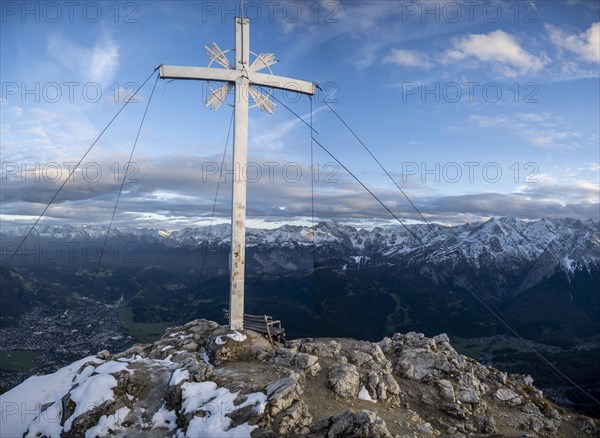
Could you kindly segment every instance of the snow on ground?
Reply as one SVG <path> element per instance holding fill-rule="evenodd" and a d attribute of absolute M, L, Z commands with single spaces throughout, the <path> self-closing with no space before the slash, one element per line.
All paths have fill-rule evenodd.
<path fill-rule="evenodd" d="M 169 359 L 149 359 L 134 355 L 129 358 L 122 358 L 118 360 L 104 361 L 94 356 L 89 356 L 47 376 L 33 376 L 12 390 L 0 396 L 1 408 L 0 437 L 19 437 L 28 432 L 28 437 L 45 436 L 51 438 L 60 438 L 61 434 L 72 431 L 75 420 L 87 411 L 117 398 L 113 389 L 118 385 L 116 374 L 125 372 L 134 373 L 135 369 L 128 367 L 133 363 L 142 363 L 151 367 L 157 366 L 172 369 L 177 366 Z M 213 382 L 185 382 L 189 377 L 189 370 L 175 369 L 170 377 L 169 385 L 182 385 L 182 409 L 185 414 L 196 414 L 189 424 L 185 436 L 238 437 L 249 436 L 256 427 L 246 423 L 233 427 L 229 413 L 248 406 L 258 414 L 263 414 L 268 398 L 261 392 L 244 395 L 219 387 Z M 112 433 L 124 433 L 123 421 L 135 414 L 127 407 L 122 407 L 112 414 L 107 412 L 86 432 L 85 437 L 106 436 Z M 153 428 L 165 428 L 182 436 L 183 431 L 177 429 L 176 412 L 167 410 L 164 404 L 152 417 L 152 422 L 146 425 Z M 75 403 L 74 410 L 61 427 L 61 422 L 65 415 L 62 411 L 62 400 L 66 396 Z M 224 343 L 228 338 L 238 342 L 244 341 L 247 337 L 236 331 L 221 338 Z M 204 351 L 203 360 L 209 359 Z"/>
<path fill-rule="evenodd" d="M 571 259 L 567 256 L 565 256 L 562 261 L 562 263 L 564 267 L 569 273 L 573 274 L 575 270 L 576 264 L 576 260 L 573 260 Z"/>
<path fill-rule="evenodd" d="M 128 368 L 126 363 L 114 361 L 109 361 L 101 365 L 94 369 L 94 375 L 83 378 L 77 379 L 79 385 L 70 391 L 70 399 L 76 403 L 76 407 L 74 413 L 64 422 L 64 432 L 70 431 L 73 422 L 77 417 L 107 401 L 114 400 L 114 394 L 112 389 L 118 385 L 117 380 L 112 374 L 126 370 L 131 372 Z M 110 419 L 104 419 L 106 424 L 111 421 Z M 112 420 L 117 421 L 115 416 Z M 124 417 L 120 419 L 123 421 Z"/>
<path fill-rule="evenodd" d="M 117 373 L 123 371 L 127 371 L 131 373 L 132 371 L 128 369 L 128 365 L 126 363 L 114 361 L 109 361 L 95 368 L 93 372 L 100 374 L 112 374 Z"/>
<path fill-rule="evenodd" d="M 368 391 L 365 387 L 366 386 L 362 386 L 361 390 L 359 391 L 358 398 L 361 400 L 369 401 L 375 403 L 376 403 L 376 401 L 372 399 Z"/>
<path fill-rule="evenodd" d="M 33 423 L 39 427 L 43 426 L 47 432 L 41 432 L 49 437 L 59 437 L 55 427 L 61 428 L 59 423 L 63 410 L 59 407 L 60 403 L 51 406 L 42 413 L 41 406 L 58 401 L 71 387 L 73 379 L 80 367 L 87 362 L 103 362 L 94 356 L 89 356 L 73 363 L 51 374 L 43 376 L 32 376 L 19 385 L 4 394 L 0 395 L 0 428 L 2 436 L 11 437 L 21 436 L 26 432 L 29 425 Z"/>
<path fill-rule="evenodd" d="M 211 365 L 210 362 L 209 358 L 206 352 L 204 351 L 203 350 L 200 354 L 200 355 L 202 359 L 206 365 Z"/>
<path fill-rule="evenodd" d="M 106 401 L 110 401 L 114 400 L 114 395 L 112 388 L 117 387 L 117 381 L 114 376 L 107 374 L 99 374 L 91 377 L 81 382 L 79 386 L 71 391 L 70 398 L 77 404 L 74 412 L 65 422 L 64 429 L 67 433 L 70 430 L 73 422 L 76 418 L 91 408 L 99 406 Z"/>
<path fill-rule="evenodd" d="M 153 415 L 152 420 L 153 428 L 166 428 L 171 431 L 177 427 L 176 419 L 177 420 L 175 411 L 171 411 L 167 409 L 163 403 L 163 406 Z"/>
<path fill-rule="evenodd" d="M 246 340 L 247 338 L 247 336 L 237 331 L 234 331 L 233 333 L 225 335 L 229 338 L 233 340 L 238 342 L 242 342 Z"/>
<path fill-rule="evenodd" d="M 169 382 L 169 386 L 175 386 L 182 382 L 183 381 L 188 379 L 189 377 L 189 371 L 184 369 L 176 369 L 173 373 Z"/>
<path fill-rule="evenodd" d="M 85 438 L 92 438 L 105 436 L 109 436 L 109 431 L 115 432 L 121 428 L 121 424 L 129 413 L 131 409 L 124 407 L 115 411 L 115 413 L 109 416 L 103 415 L 99 420 L 97 425 L 91 428 L 86 431 Z"/>
<path fill-rule="evenodd" d="M 0 397 L 0 433 L 2 437 L 13 437 L 22 436 L 29 429 L 29 436 L 59 437 L 62 431 L 68 432 L 76 418 L 87 411 L 109 400 L 114 400 L 113 388 L 117 386 L 117 381 L 112 374 L 124 371 L 132 372 L 127 363 L 114 361 L 105 362 L 94 356 L 89 356 L 59 370 L 55 373 L 43 376 L 33 376 Z M 103 416 L 98 425 L 93 428 L 90 436 L 101 435 L 109 428 L 114 429 L 119 426 L 118 422 L 123 421 L 128 412 L 121 410 L 110 416 Z M 62 397 L 67 393 L 76 404 L 75 411 L 64 423 L 64 429 L 60 423 L 63 415 L 62 408 Z M 93 362 L 99 366 L 89 365 L 81 369 L 86 362 Z M 76 383 L 77 387 L 71 389 Z"/>
<path fill-rule="evenodd" d="M 118 360 L 119 362 L 136 363 L 141 363 L 146 364 L 152 366 L 158 366 L 171 367 L 175 366 L 175 363 L 171 361 L 173 355 L 169 354 L 166 358 L 162 359 L 150 359 L 142 357 L 139 355 L 133 355 L 128 358 L 119 358 Z"/>
<path fill-rule="evenodd" d="M 262 393 L 254 393 L 247 395 L 246 401 L 235 407 L 234 402 L 238 397 L 239 392 L 231 393 L 227 388 L 218 388 L 215 382 L 194 382 L 182 384 L 182 396 L 183 400 L 182 407 L 185 413 L 194 413 L 202 410 L 206 415 L 202 417 L 195 416 L 191 421 L 187 430 L 186 436 L 193 437 L 203 436 L 218 437 L 250 437 L 250 433 L 257 427 L 244 424 L 231 428 L 231 419 L 226 415 L 245 406 L 254 406 L 256 413 L 263 413 L 266 403 L 266 395 Z"/>
<path fill-rule="evenodd" d="M 242 342 L 246 340 L 247 336 L 237 331 L 232 332 L 234 333 L 230 333 L 226 335 L 226 337 L 233 340 L 238 342 Z M 217 336 L 215 339 L 215 343 L 218 345 L 224 345 L 227 341 L 221 336 Z"/>
<path fill-rule="evenodd" d="M 352 259 L 360 268 L 360 266 L 362 263 L 363 265 L 370 260 L 370 257 L 368 256 L 364 256 L 361 255 L 357 256 L 351 256 L 348 258 Z"/>

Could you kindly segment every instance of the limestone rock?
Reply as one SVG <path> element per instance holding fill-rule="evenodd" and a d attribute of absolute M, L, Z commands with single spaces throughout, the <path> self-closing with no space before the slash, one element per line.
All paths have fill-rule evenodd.
<path fill-rule="evenodd" d="M 384 420 L 377 416 L 373 411 L 362 410 L 357 412 L 347 411 L 334 416 L 323 419 L 316 423 L 312 431 L 317 436 L 325 436 L 328 438 L 360 438 L 391 437 Z"/>
<path fill-rule="evenodd" d="M 495 432 L 496 426 L 495 419 L 491 416 L 477 416 L 475 420 L 478 431 L 482 433 L 489 434 Z"/>
<path fill-rule="evenodd" d="M 401 391 L 399 384 L 390 372 L 383 370 L 377 371 L 368 371 L 364 377 L 364 384 L 367 390 L 373 399 L 385 401 L 399 395 Z"/>
<path fill-rule="evenodd" d="M 464 407 L 458 404 L 454 403 L 447 403 L 449 404 L 444 404 L 442 408 L 444 412 L 445 412 L 452 417 L 464 420 L 468 417 L 469 413 L 464 409 Z"/>
<path fill-rule="evenodd" d="M 258 352 L 256 358 L 263 361 L 277 365 L 298 368 L 298 370 L 310 376 L 314 376 L 320 372 L 321 368 L 317 356 L 310 354 L 299 352 L 294 348 L 288 348 L 278 347 L 270 350 L 262 350 Z"/>
<path fill-rule="evenodd" d="M 396 371 L 403 376 L 412 380 L 421 381 L 442 379 L 448 376 L 458 372 L 457 367 L 441 355 L 433 352 L 430 350 L 421 347 L 403 351 L 400 353 L 396 367 Z"/>
<path fill-rule="evenodd" d="M 522 404 L 522 398 L 512 390 L 507 388 L 499 388 L 494 395 L 496 399 L 509 405 L 513 406 L 517 406 Z"/>
<path fill-rule="evenodd" d="M 416 426 L 416 430 L 419 434 L 420 437 L 429 437 L 439 435 L 439 432 L 435 429 L 432 426 L 429 422 L 422 422 Z"/>
<path fill-rule="evenodd" d="M 281 379 L 268 385 L 265 390 L 268 400 L 271 415 L 275 416 L 292 405 L 295 400 L 303 393 L 303 391 L 296 377 L 291 376 L 286 378 Z"/>
<path fill-rule="evenodd" d="M 537 434 L 538 432 L 544 428 L 544 423 L 540 418 L 535 416 L 532 416 L 527 418 L 526 428 L 527 428 Z"/>
<path fill-rule="evenodd" d="M 531 415 L 537 416 L 541 416 L 542 415 L 539 409 L 535 404 L 531 403 L 526 403 L 521 407 L 521 411 Z"/>
<path fill-rule="evenodd" d="M 452 384 L 449 380 L 442 379 L 442 380 L 437 381 L 440 393 L 440 397 L 444 400 L 448 402 L 455 403 L 455 392 Z"/>
<path fill-rule="evenodd" d="M 588 435 L 593 435 L 597 433 L 598 429 L 594 421 L 590 418 L 586 418 L 586 419 L 580 422 L 578 426 L 581 431 Z"/>
<path fill-rule="evenodd" d="M 300 400 L 291 405 L 290 407 L 280 414 L 281 419 L 279 421 L 277 432 L 282 435 L 293 433 L 296 434 L 305 434 L 309 432 L 308 426 L 313 422 L 312 417 L 309 411 L 308 407 L 304 401 Z"/>
<path fill-rule="evenodd" d="M 102 360 L 109 360 L 111 355 L 110 354 L 108 350 L 102 350 L 96 354 L 96 357 Z"/>
<path fill-rule="evenodd" d="M 474 404 L 479 403 L 479 396 L 475 388 L 463 386 L 458 386 L 458 393 L 456 398 L 463 403 Z"/>
<path fill-rule="evenodd" d="M 52 394 L 52 398 L 40 400 L 40 415 L 28 424 L 25 436 L 48 436 L 42 426 L 45 416 L 58 415 L 51 435 L 66 437 L 103 435 L 161 438 L 165 436 L 207 435 L 207 429 L 200 433 L 198 426 L 219 419 L 210 426 L 216 433 L 234 436 L 251 434 L 253 438 L 298 437 L 382 437 L 395 436 L 415 438 L 440 436 L 442 431 L 453 437 L 489 435 L 564 437 L 597 436 L 599 430 L 593 420 L 566 412 L 561 416 L 534 386 L 531 377 L 506 374 L 457 353 L 450 345 L 446 334 L 430 338 L 419 333 L 395 334 L 378 343 L 345 339 L 299 339 L 275 348 L 260 334 L 246 330 L 246 339 L 227 337 L 228 329 L 205 319 L 168 329 L 162 338 L 153 344 L 136 345 L 117 355 L 103 351 L 62 372 L 69 376 L 61 390 L 40 387 L 40 393 Z M 376 403 L 366 403 L 356 398 L 362 385 Z M 368 411 L 353 411 L 357 406 L 370 406 Z M 219 417 L 213 416 L 216 405 L 221 411 Z M 3 418 L 12 414 L 2 411 Z M 95 378 L 103 381 L 95 386 Z"/>
<path fill-rule="evenodd" d="M 349 398 L 356 397 L 358 393 L 360 382 L 360 377 L 355 365 L 351 364 L 342 364 L 334 365 L 329 373 L 329 384 L 333 391 L 341 398 Z"/>
<path fill-rule="evenodd" d="M 340 352 L 341 346 L 338 341 L 332 340 L 325 342 L 321 342 L 308 338 L 295 341 L 291 341 L 289 344 L 296 347 L 301 352 L 313 355 L 320 357 L 336 357 Z"/>

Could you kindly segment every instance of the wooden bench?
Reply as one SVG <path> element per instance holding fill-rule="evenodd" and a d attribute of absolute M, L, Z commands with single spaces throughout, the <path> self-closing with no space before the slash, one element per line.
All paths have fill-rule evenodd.
<path fill-rule="evenodd" d="M 267 336 L 268 339 L 271 345 L 274 345 L 274 342 L 285 342 L 285 331 L 281 325 L 281 321 L 277 320 L 273 320 L 273 316 L 263 315 L 254 315 L 244 314 L 244 329 L 252 330 Z M 229 320 L 229 311 L 225 309 L 224 314 L 226 319 Z"/>

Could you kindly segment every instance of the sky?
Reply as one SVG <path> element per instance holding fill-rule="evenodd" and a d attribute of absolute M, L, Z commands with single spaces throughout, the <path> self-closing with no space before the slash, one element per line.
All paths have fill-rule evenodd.
<path fill-rule="evenodd" d="M 249 112 L 248 225 L 262 228 L 330 219 L 366 227 L 397 222 L 339 163 L 311 141 L 310 120 L 315 131 L 314 137 L 406 223 L 420 222 L 418 214 L 377 163 L 327 106 L 331 106 L 367 146 L 428 221 L 451 225 L 500 216 L 513 216 L 525 219 L 568 217 L 599 220 L 600 124 L 600 2 L 569 0 L 536 2 L 430 1 L 244 1 L 245 16 L 250 19 L 250 49 L 255 53 L 274 53 L 280 62 L 271 66 L 273 74 L 315 82 L 322 88 L 313 98 L 280 91 L 273 92 L 277 108 L 273 116 L 253 107 Z M 225 105 L 212 112 L 203 104 L 216 83 L 156 79 L 158 65 L 209 66 L 204 46 L 215 42 L 223 51 L 234 49 L 234 16 L 241 14 L 239 1 L 98 2 L 3 2 L 0 25 L 1 123 L 0 226 L 31 226 L 54 197 L 40 224 L 109 224 L 122 182 L 123 188 L 112 226 L 155 227 L 170 230 L 209 224 L 215 204 L 215 223 L 229 221 L 232 171 L 232 134 L 228 136 L 233 107 Z M 136 95 L 106 130 L 77 168 L 76 164 L 135 91 Z M 126 169 L 146 107 L 146 114 L 125 179 Z"/>

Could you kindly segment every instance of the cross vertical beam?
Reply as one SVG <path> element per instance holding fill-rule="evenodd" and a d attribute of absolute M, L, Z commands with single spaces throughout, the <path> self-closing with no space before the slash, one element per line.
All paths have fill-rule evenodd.
<path fill-rule="evenodd" d="M 223 86 L 213 91 L 206 102 L 206 106 L 215 110 L 224 102 L 231 87 L 235 86 L 234 119 L 235 123 L 234 132 L 232 207 L 231 229 L 232 233 L 230 264 L 231 273 L 230 282 L 230 302 L 229 323 L 231 330 L 243 330 L 245 257 L 246 190 L 247 184 L 245 174 L 247 161 L 249 93 L 260 110 L 272 113 L 275 107 L 259 89 L 263 87 L 284 90 L 313 96 L 316 88 L 315 83 L 259 72 L 277 61 L 272 53 L 257 54 L 254 63 L 249 62 L 250 57 L 249 20 L 242 17 L 235 17 L 235 49 L 236 55 L 235 66 L 230 63 L 223 51 L 214 42 L 210 47 L 205 46 L 210 59 L 222 68 L 160 65 L 160 77 L 164 79 L 199 80 L 225 82 Z"/>
<path fill-rule="evenodd" d="M 247 160 L 248 125 L 248 100 L 249 82 L 247 74 L 242 74 L 236 79 L 235 88 L 235 99 L 233 163 L 232 213 L 231 224 L 231 271 L 230 294 L 230 330 L 243 330 L 244 298 L 245 252 L 246 195 L 247 185 L 246 179 L 243 174 L 246 170 Z M 249 20 L 241 17 L 236 17 L 236 69 L 246 73 L 249 61 Z"/>

